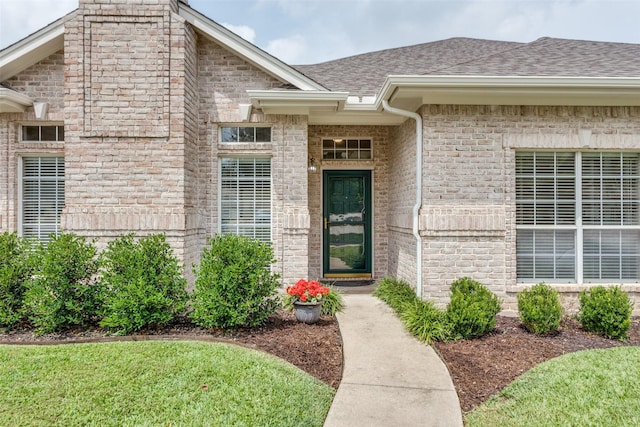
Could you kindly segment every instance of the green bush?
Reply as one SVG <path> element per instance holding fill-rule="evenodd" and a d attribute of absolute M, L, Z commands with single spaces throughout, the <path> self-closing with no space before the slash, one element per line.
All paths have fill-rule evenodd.
<path fill-rule="evenodd" d="M 330 291 L 326 297 L 325 295 L 324 301 L 322 305 L 321 314 L 325 316 L 335 316 L 336 312 L 341 312 L 344 308 L 344 300 L 342 294 L 338 291 L 332 287 L 329 287 Z"/>
<path fill-rule="evenodd" d="M 178 315 L 184 313 L 187 299 L 186 281 L 182 275 L 182 268 L 163 234 L 150 235 L 136 240 L 133 234 L 128 234 L 110 242 L 101 256 L 103 269 L 101 283 L 105 291 L 102 310 L 103 318 L 100 325 L 121 334 L 126 334 L 146 327 L 163 325 L 171 321 Z"/>
<path fill-rule="evenodd" d="M 627 335 L 630 328 L 632 308 L 633 305 L 628 296 L 621 288 L 617 286 L 606 288 L 603 286 L 597 286 L 590 289 L 590 291 L 585 290 L 580 293 L 580 310 L 578 318 L 582 326 L 585 330 L 593 332 L 608 338 L 618 339 L 623 341 L 627 339 Z"/>
<path fill-rule="evenodd" d="M 4 232 L 0 234 L 0 328 L 5 328 L 9 329 L 23 318 L 23 301 L 26 288 L 26 280 L 31 276 L 33 268 L 30 255 L 30 243 L 26 240 L 20 237 L 15 233 Z"/>
<path fill-rule="evenodd" d="M 419 339 L 429 344 L 436 341 L 445 341 L 449 339 L 451 335 L 451 329 L 444 311 L 436 307 L 432 301 L 423 301 L 416 298 L 413 302 L 404 304 L 403 310 L 400 314 L 400 318 L 408 331 Z"/>
<path fill-rule="evenodd" d="M 192 295 L 193 312 L 189 315 L 197 325 L 207 328 L 232 328 L 261 325 L 276 311 L 280 304 L 276 292 L 279 285 L 278 281 L 279 275 L 271 272 L 270 267 L 274 260 L 273 251 L 270 245 L 242 236 L 228 234 L 218 235 L 209 241 L 209 246 L 204 249 L 200 263 L 194 270 L 196 276 L 195 289 Z"/>
<path fill-rule="evenodd" d="M 414 303 L 421 300 L 417 297 L 413 288 L 405 281 L 392 278 L 383 278 L 379 283 L 374 292 L 373 295 L 379 298 L 386 303 L 399 315 L 403 310 L 405 305 Z"/>
<path fill-rule="evenodd" d="M 77 325 L 85 325 L 95 322 L 100 302 L 100 289 L 95 283 L 95 276 L 98 270 L 97 251 L 93 244 L 84 238 L 71 233 L 64 233 L 54 237 L 46 244 L 40 243 L 34 253 L 35 270 L 33 275 L 27 282 L 24 304 L 30 319 L 39 334 L 57 331 Z"/>
<path fill-rule="evenodd" d="M 519 316 L 526 330 L 537 335 L 544 335 L 553 333 L 557 331 L 559 327 L 563 312 L 560 302 L 558 292 L 544 283 L 540 283 L 522 291 L 517 296 Z"/>
<path fill-rule="evenodd" d="M 450 324 L 453 339 L 467 339 L 479 337 L 492 330 L 495 326 L 497 313 L 501 310 L 500 300 L 482 284 L 468 277 L 464 277 L 455 281 L 451 284 L 451 298 L 447 308 L 447 319 Z"/>

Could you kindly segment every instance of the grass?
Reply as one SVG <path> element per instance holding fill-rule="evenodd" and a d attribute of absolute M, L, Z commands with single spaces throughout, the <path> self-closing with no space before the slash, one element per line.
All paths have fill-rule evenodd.
<path fill-rule="evenodd" d="M 640 347 L 620 347 L 603 350 L 589 350 L 568 354 L 541 364 L 524 374 L 505 389 L 465 417 L 465 425 L 469 427 L 486 426 L 636 426 L 640 424 Z"/>
<path fill-rule="evenodd" d="M 187 426 L 236 425 L 289 426 L 298 425 L 319 426 L 323 424 L 334 394 L 333 389 L 289 364 L 267 354 L 231 345 L 218 343 L 149 341 L 45 346 L 0 346 L 0 425 L 59 426 Z"/>

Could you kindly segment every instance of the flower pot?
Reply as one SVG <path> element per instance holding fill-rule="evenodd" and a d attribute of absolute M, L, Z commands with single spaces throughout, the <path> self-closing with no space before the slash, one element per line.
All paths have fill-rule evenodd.
<path fill-rule="evenodd" d="M 322 302 L 316 303 L 306 303 L 297 301 L 293 303 L 295 316 L 298 321 L 308 324 L 312 324 L 317 322 L 319 320 L 321 313 Z"/>

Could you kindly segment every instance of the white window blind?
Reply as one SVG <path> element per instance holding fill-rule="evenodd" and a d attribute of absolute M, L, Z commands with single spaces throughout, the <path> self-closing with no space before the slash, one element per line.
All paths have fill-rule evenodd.
<path fill-rule="evenodd" d="M 520 281 L 540 281 L 544 280 L 597 282 L 614 281 L 640 281 L 640 153 L 577 153 L 517 152 L 516 159 L 517 276 Z"/>
<path fill-rule="evenodd" d="M 45 241 L 49 240 L 51 234 L 58 234 L 60 230 L 60 217 L 64 204 L 64 157 L 24 157 L 23 162 L 22 193 L 22 234 L 26 237 L 34 237 Z"/>
<path fill-rule="evenodd" d="M 220 204 L 221 232 L 237 234 L 269 242 L 271 237 L 271 163 L 269 158 L 258 158 L 226 157 L 221 159 L 221 200 Z"/>
<path fill-rule="evenodd" d="M 640 255 L 640 230 L 625 228 L 625 226 L 640 226 L 639 216 L 640 200 L 640 155 L 636 153 L 583 153 L 582 158 L 582 188 L 583 200 L 582 221 L 585 228 L 583 242 L 584 264 L 584 278 L 588 281 L 616 280 L 621 281 L 637 281 L 639 277 Z"/>

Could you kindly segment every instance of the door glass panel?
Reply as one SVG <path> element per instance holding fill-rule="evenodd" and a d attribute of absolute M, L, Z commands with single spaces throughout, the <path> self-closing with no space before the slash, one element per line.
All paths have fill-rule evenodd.
<path fill-rule="evenodd" d="M 365 240 L 364 225 L 333 225 L 330 230 L 330 257 L 329 261 L 330 265 L 330 269 L 344 270 L 353 269 L 361 269 L 365 268 Z"/>

